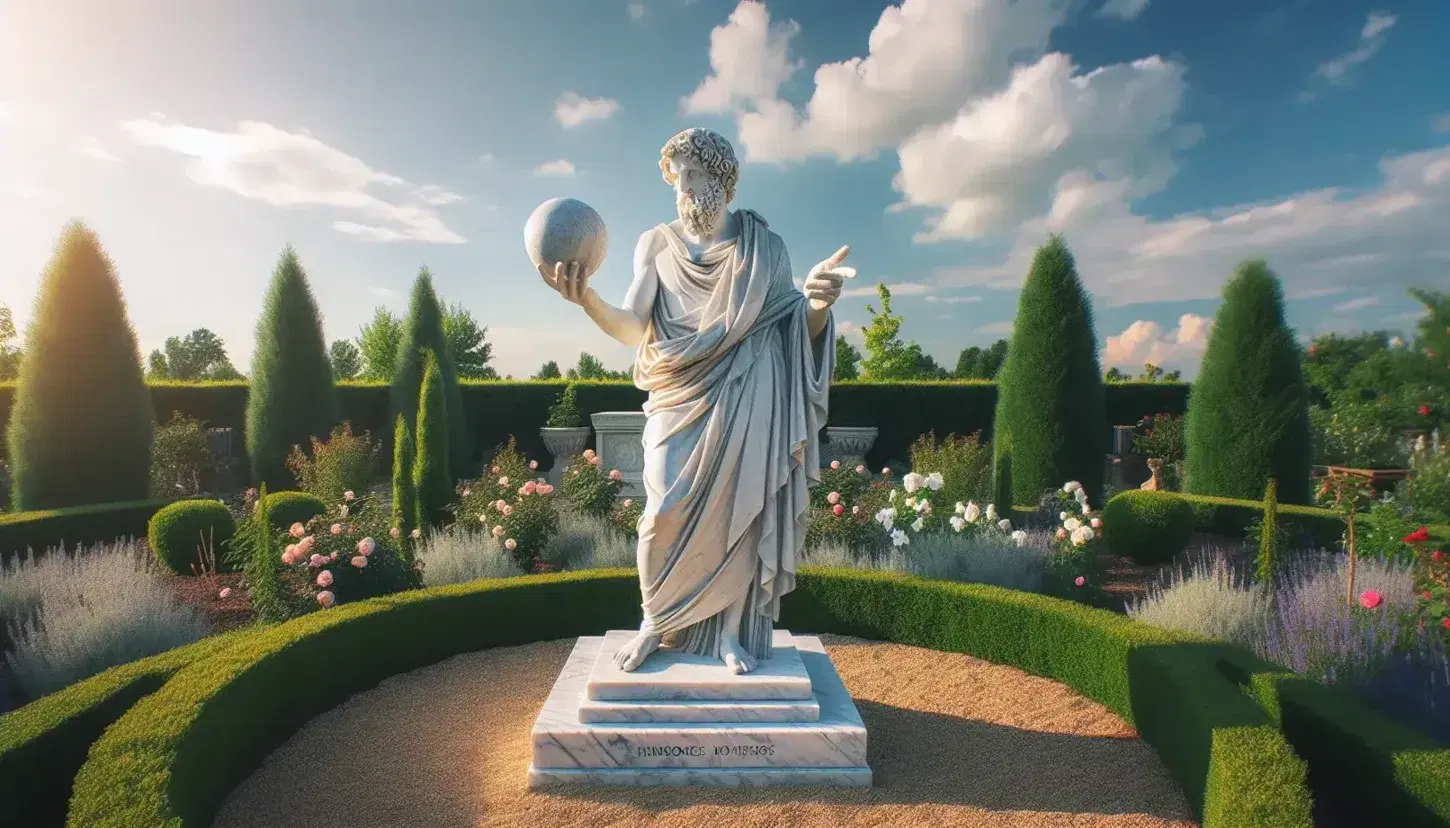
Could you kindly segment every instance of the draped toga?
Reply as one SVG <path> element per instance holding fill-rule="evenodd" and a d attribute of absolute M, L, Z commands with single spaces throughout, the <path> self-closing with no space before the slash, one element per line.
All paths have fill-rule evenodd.
<path fill-rule="evenodd" d="M 659 284 L 646 334 L 638 347 L 634 381 L 648 396 L 643 444 L 646 505 L 639 527 L 638 556 L 645 633 L 662 636 L 667 646 L 702 655 L 716 655 L 725 610 L 745 596 L 746 605 L 738 633 L 743 648 L 759 659 L 768 659 L 781 598 L 794 588 L 809 500 L 808 486 L 820 479 L 818 435 L 825 422 L 834 358 L 833 322 L 812 342 L 807 323 L 808 300 L 793 281 L 785 244 L 757 213 L 739 209 L 737 237 L 714 245 L 694 261 L 682 239 L 666 224 L 655 229 L 667 242 L 654 261 Z"/>

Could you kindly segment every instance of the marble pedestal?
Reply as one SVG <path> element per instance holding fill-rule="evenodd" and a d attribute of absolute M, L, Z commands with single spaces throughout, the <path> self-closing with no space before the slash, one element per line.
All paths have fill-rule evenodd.
<path fill-rule="evenodd" d="M 625 411 L 621 412 L 599 412 L 591 415 L 591 422 L 596 438 L 596 449 L 605 470 L 620 469 L 624 484 L 620 494 L 626 497 L 639 497 L 644 495 L 643 476 L 644 459 L 643 439 L 646 417 L 643 411 Z"/>
<path fill-rule="evenodd" d="M 533 727 L 530 788 L 572 784 L 624 786 L 705 786 L 760 787 L 790 785 L 870 786 L 872 776 L 866 760 L 867 737 L 863 721 L 819 639 L 776 630 L 773 656 L 748 675 L 734 676 L 719 661 L 668 651 L 656 652 L 636 673 L 624 673 L 614 666 L 612 656 L 634 633 L 625 630 L 579 639 Z"/>

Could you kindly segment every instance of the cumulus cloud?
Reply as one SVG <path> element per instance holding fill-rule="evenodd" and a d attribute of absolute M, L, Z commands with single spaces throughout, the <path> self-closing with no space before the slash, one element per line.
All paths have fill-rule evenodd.
<path fill-rule="evenodd" d="M 924 283 L 916 282 L 902 282 L 900 283 L 890 283 L 886 285 L 893 298 L 905 296 L 917 296 L 927 294 L 933 290 L 932 286 Z M 844 288 L 841 292 L 841 297 L 878 297 L 878 290 L 875 282 L 871 284 L 848 288 Z"/>
<path fill-rule="evenodd" d="M 123 122 L 122 129 L 139 145 L 167 149 L 190 158 L 185 173 L 197 184 L 225 189 L 243 197 L 286 208 L 324 207 L 356 216 L 332 223 L 338 231 L 373 241 L 416 241 L 459 244 L 466 240 L 446 225 L 435 208 L 459 200 L 458 196 L 438 186 L 416 186 L 392 174 L 377 170 L 358 158 L 326 144 L 306 132 L 289 132 L 262 122 L 243 121 L 231 132 L 216 131 L 168 121 L 160 115 Z"/>
<path fill-rule="evenodd" d="M 1331 84 L 1342 83 L 1353 68 L 1369 60 L 1383 47 L 1387 33 L 1397 22 L 1397 17 L 1387 12 L 1371 11 L 1361 29 L 1358 43 L 1352 50 L 1320 64 L 1316 69 L 1312 80 Z M 1312 87 L 1300 93 L 1300 101 L 1313 100 L 1317 94 Z"/>
<path fill-rule="evenodd" d="M 801 29 L 794 21 L 772 24 L 764 3 L 756 0 L 743 0 L 732 13 L 727 22 L 713 29 L 710 36 L 710 58 L 711 72 L 691 94 L 681 99 L 681 108 L 685 114 L 719 114 L 759 102 L 773 100 L 779 88 L 800 65 L 789 58 L 789 42 Z"/>
<path fill-rule="evenodd" d="M 586 98 L 573 91 L 566 91 L 556 102 L 554 112 L 555 119 L 566 128 L 576 127 L 589 121 L 607 119 L 619 111 L 619 102 L 611 98 Z"/>
<path fill-rule="evenodd" d="M 633 21 L 638 21 L 644 18 L 647 13 L 647 6 L 642 2 L 630 2 L 626 8 L 629 18 Z"/>
<path fill-rule="evenodd" d="M 1112 17 L 1130 21 L 1137 18 L 1146 8 L 1149 4 L 1149 0 L 1107 0 L 1099 9 L 1097 14 L 1101 16 Z"/>
<path fill-rule="evenodd" d="M 926 295 L 925 301 L 929 303 L 959 304 L 964 303 L 974 303 L 982 301 L 982 297 L 978 295 L 949 295 L 945 296 L 937 294 Z"/>
<path fill-rule="evenodd" d="M 1202 356 L 1213 322 L 1212 318 L 1190 313 L 1180 316 L 1177 328 L 1166 332 L 1158 323 L 1147 320 L 1138 320 L 1129 325 L 1120 335 L 1107 337 L 1102 354 L 1102 364 L 1107 367 L 1138 367 L 1150 363 L 1160 367 L 1185 369 L 1195 367 Z"/>
<path fill-rule="evenodd" d="M 1353 313 L 1366 308 L 1375 306 L 1381 303 L 1381 296 L 1364 296 L 1351 299 L 1333 305 L 1332 312 L 1339 314 L 1346 314 Z"/>
<path fill-rule="evenodd" d="M 976 332 L 981 334 L 1007 336 L 1013 333 L 1015 325 L 1014 320 L 1004 320 L 977 327 Z"/>
<path fill-rule="evenodd" d="M 567 159 L 558 159 L 538 165 L 534 170 L 535 175 L 543 177 L 572 177 L 576 171 L 575 165 Z"/>

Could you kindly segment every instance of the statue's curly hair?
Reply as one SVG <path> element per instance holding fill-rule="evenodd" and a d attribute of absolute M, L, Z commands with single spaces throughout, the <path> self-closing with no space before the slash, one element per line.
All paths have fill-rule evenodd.
<path fill-rule="evenodd" d="M 677 154 L 697 160 L 712 175 L 718 178 L 724 186 L 726 204 L 734 200 L 739 174 L 739 165 L 731 145 L 725 137 L 711 130 L 703 128 L 689 128 L 673 136 L 662 148 L 659 165 L 665 182 L 673 188 L 677 178 L 670 168 L 671 161 Z"/>

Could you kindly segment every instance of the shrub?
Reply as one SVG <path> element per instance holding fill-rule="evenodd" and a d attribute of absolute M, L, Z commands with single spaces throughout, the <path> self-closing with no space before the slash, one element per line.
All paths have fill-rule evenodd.
<path fill-rule="evenodd" d="M 425 369 L 425 353 L 430 351 L 435 355 L 444 398 L 443 408 L 447 424 L 448 470 L 451 475 L 450 481 L 466 477 L 472 465 L 471 436 L 469 432 L 455 366 L 443 332 L 442 314 L 429 272 L 425 268 L 420 270 L 411 292 L 408 316 L 405 321 L 390 390 L 392 416 L 403 415 L 411 428 L 415 428 Z"/>
<path fill-rule="evenodd" d="M 6 567 L 0 580 L 0 612 L 8 632 L 11 647 L 4 660 L 27 697 L 36 699 L 107 669 L 202 638 L 209 632 L 207 623 L 194 608 L 178 602 L 160 578 L 154 558 L 133 542 L 124 542 L 71 554 L 55 552 L 38 559 L 30 555 Z"/>
<path fill-rule="evenodd" d="M 1409 503 L 1416 518 L 1423 523 L 1450 523 L 1450 446 L 1436 452 L 1426 454 L 1415 462 L 1412 475 L 1401 484 L 1402 495 Z"/>
<path fill-rule="evenodd" d="M 447 408 L 444 388 L 436 357 L 432 351 L 427 351 L 417 417 L 417 438 L 416 453 L 412 467 L 413 482 L 418 502 L 417 526 L 423 528 L 440 525 L 445 522 L 453 494 L 453 479 L 449 470 L 450 454 L 448 446 Z"/>
<path fill-rule="evenodd" d="M 644 497 L 638 498 L 626 498 L 616 503 L 608 518 L 610 525 L 623 536 L 632 541 L 637 541 L 639 524 L 642 519 L 646 502 Z"/>
<path fill-rule="evenodd" d="M 497 541 L 480 527 L 459 523 L 443 529 L 434 529 L 421 538 L 417 547 L 416 557 L 420 566 L 423 586 L 430 587 L 467 582 L 485 578 L 502 578 L 523 574 L 513 559 Z"/>
<path fill-rule="evenodd" d="M 311 437 L 311 452 L 305 452 L 298 446 L 294 446 L 287 463 L 302 491 L 314 495 L 327 504 L 344 501 L 346 492 L 368 492 L 375 482 L 382 446 L 373 442 L 369 433 L 354 435 L 350 423 L 335 426 L 326 441 Z"/>
<path fill-rule="evenodd" d="M 583 426 L 583 416 L 578 407 L 575 386 L 570 382 L 561 392 L 548 414 L 547 427 L 552 428 L 578 428 Z"/>
<path fill-rule="evenodd" d="M 111 262 L 93 232 L 78 222 L 67 225 L 42 276 L 26 344 L 7 432 L 13 509 L 23 511 L 138 500 L 148 497 L 150 458 L 154 429 L 154 413 L 138 359 L 137 343 Z"/>
<path fill-rule="evenodd" d="M 160 563 L 175 574 L 198 574 L 199 562 L 204 561 L 202 550 L 215 551 L 228 545 L 236 530 L 236 524 L 232 513 L 223 502 L 213 500 L 183 500 L 171 504 L 158 511 L 149 521 L 147 536 L 149 546 Z"/>
<path fill-rule="evenodd" d="M 836 493 L 839 501 L 844 503 L 848 506 L 856 504 L 872 485 L 872 479 L 865 465 L 842 466 L 839 461 L 832 461 L 831 466 L 820 471 L 820 482 L 810 488 L 810 504 L 816 508 L 827 508 L 833 504 L 829 497 L 832 492 Z"/>
<path fill-rule="evenodd" d="M 419 528 L 417 524 L 417 493 L 413 480 L 413 464 L 416 452 L 412 430 L 401 414 L 396 417 L 394 433 L 394 459 L 392 471 L 392 527 L 398 529 L 400 534 L 411 537 L 414 530 Z"/>
<path fill-rule="evenodd" d="M 635 568 L 637 561 L 637 544 L 631 536 L 621 531 L 608 516 L 600 517 L 564 510 L 559 513 L 559 529 L 545 547 L 541 560 L 552 570 L 594 569 L 599 568 Z"/>
<path fill-rule="evenodd" d="M 1056 236 L 1036 253 L 1020 296 L 1011 345 L 999 379 L 999 392 L 995 419 L 994 456 L 1000 461 L 1010 452 L 1012 501 L 997 503 L 1002 509 L 1016 503 L 1035 503 L 1043 493 L 1067 480 L 1081 481 L 1093 502 L 1101 502 L 1105 455 L 1109 434 L 1092 314 L 1072 256 L 1061 236 Z"/>
<path fill-rule="evenodd" d="M 162 498 L 183 497 L 195 497 L 203 492 L 203 475 L 218 469 L 218 460 L 213 451 L 210 435 L 201 422 L 180 412 L 174 412 L 170 422 L 156 430 L 151 457 L 149 489 L 152 497 Z"/>
<path fill-rule="evenodd" d="M 316 496 L 305 492 L 293 491 L 278 491 L 261 496 L 255 508 L 257 513 L 266 510 L 271 516 L 271 524 L 274 529 L 282 529 L 298 522 L 306 523 L 313 518 L 326 512 L 328 507 L 326 503 Z"/>
<path fill-rule="evenodd" d="M 1114 497 L 1103 510 L 1102 520 L 1109 530 L 1105 535 L 1106 543 L 1113 554 L 1129 558 L 1140 564 L 1153 565 L 1170 561 L 1186 548 L 1194 530 L 1195 516 L 1192 507 L 1186 502 L 1170 493 L 1138 490 L 1128 490 Z"/>
<path fill-rule="evenodd" d="M 516 483 L 528 479 L 537 473 L 538 462 L 529 460 L 518 448 L 516 438 L 511 434 L 506 443 L 496 448 L 490 460 L 488 471 L 484 476 L 496 480 L 505 476 Z"/>
<path fill-rule="evenodd" d="M 392 593 L 420 586 L 421 581 L 403 536 L 392 534 L 386 514 L 372 503 L 364 501 L 351 508 L 345 504 L 305 522 L 294 523 L 278 535 L 269 548 L 283 547 L 278 572 L 279 587 L 288 618 L 315 609 Z"/>
<path fill-rule="evenodd" d="M 541 479 L 523 480 L 505 475 L 494 475 L 491 470 L 489 475 L 461 486 L 456 522 L 466 525 L 478 525 L 504 547 L 521 570 L 531 573 L 541 561 L 544 552 L 559 526 L 555 488 Z M 505 456 L 502 468 L 514 467 L 517 461 Z"/>
<path fill-rule="evenodd" d="M 1407 463 L 1408 451 L 1403 432 L 1384 416 L 1383 406 L 1359 399 L 1357 395 L 1342 394 L 1335 402 L 1333 408 L 1315 407 L 1310 411 L 1313 449 L 1312 454 L 1319 464 L 1366 469 L 1403 468 Z"/>
<path fill-rule="evenodd" d="M 912 446 L 910 456 L 911 469 L 923 473 L 941 472 L 945 482 L 938 494 L 940 501 L 945 504 L 973 501 L 987 502 L 992 498 L 991 477 L 991 448 L 982 443 L 979 434 L 962 437 L 950 435 L 938 443 L 933 433 L 924 435 Z"/>
<path fill-rule="evenodd" d="M 572 509 L 586 515 L 600 517 L 607 515 L 613 510 L 625 483 L 618 470 L 611 470 L 607 473 L 603 470 L 599 456 L 587 448 L 582 455 L 572 461 L 564 473 L 560 484 L 563 496 Z"/>
<path fill-rule="evenodd" d="M 1265 586 L 1256 584 L 1236 573 L 1221 550 L 1195 562 L 1187 573 L 1181 566 L 1167 582 L 1151 585 L 1145 597 L 1129 606 L 1128 615 L 1135 619 L 1159 627 L 1236 643 L 1251 647 L 1263 638 L 1267 625 L 1270 592 Z"/>
<path fill-rule="evenodd" d="M 62 509 L 19 512 L 0 514 L 0 562 L 31 549 L 38 554 L 57 546 L 73 549 L 80 545 L 110 543 L 119 539 L 145 537 L 149 519 L 170 500 L 144 500 L 71 507 Z"/>
<path fill-rule="evenodd" d="M 247 401 L 245 432 L 253 480 L 277 491 L 294 484 L 286 461 L 293 446 L 308 444 L 313 437 L 328 434 L 338 418 L 332 372 L 316 303 L 294 249 L 285 248 L 275 269 L 258 324 Z"/>
<path fill-rule="evenodd" d="M 1198 376 L 1192 386 L 1186 424 L 1188 485 L 1192 494 L 1251 499 L 1260 497 L 1270 476 L 1280 481 L 1279 499 L 1286 504 L 1309 504 L 1310 451 L 1307 388 L 1301 372 L 1301 351 L 1292 330 L 1285 323 L 1282 291 L 1278 280 L 1261 260 L 1241 263 L 1234 278 L 1227 282 Z"/>
<path fill-rule="evenodd" d="M 1257 551 L 1255 577 L 1261 583 L 1270 584 L 1274 581 L 1277 569 L 1282 563 L 1281 557 L 1284 546 L 1281 542 L 1281 536 L 1278 513 L 1277 481 L 1270 477 L 1264 495 L 1264 512 Z"/>

